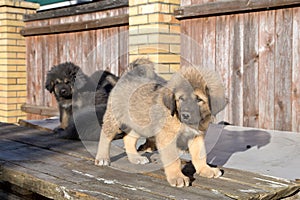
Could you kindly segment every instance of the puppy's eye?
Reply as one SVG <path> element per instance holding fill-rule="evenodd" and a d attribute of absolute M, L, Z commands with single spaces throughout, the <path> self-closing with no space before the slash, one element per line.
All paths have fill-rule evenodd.
<path fill-rule="evenodd" d="M 201 98 L 197 96 L 196 95 L 196 100 L 198 103 L 203 102 L 205 101 Z"/>
<path fill-rule="evenodd" d="M 180 101 L 184 101 L 184 99 L 185 101 L 184 96 L 180 96 L 179 99 Z"/>
<path fill-rule="evenodd" d="M 68 80 L 63 81 L 66 83 L 64 84 L 69 84 L 71 82 Z"/>
<path fill-rule="evenodd" d="M 57 80 L 53 83 L 58 84 L 59 84 L 59 81 Z"/>

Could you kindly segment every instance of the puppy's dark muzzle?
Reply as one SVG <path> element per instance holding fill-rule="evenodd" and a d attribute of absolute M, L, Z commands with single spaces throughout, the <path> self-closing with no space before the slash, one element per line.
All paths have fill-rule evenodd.
<path fill-rule="evenodd" d="M 186 112 L 182 112 L 181 115 L 181 119 L 184 121 L 189 121 L 191 117 L 190 113 Z"/>

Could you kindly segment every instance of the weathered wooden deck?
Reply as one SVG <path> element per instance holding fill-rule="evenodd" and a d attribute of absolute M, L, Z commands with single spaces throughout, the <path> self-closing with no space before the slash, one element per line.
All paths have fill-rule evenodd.
<path fill-rule="evenodd" d="M 17 188 L 16 190 L 30 198 L 38 195 L 41 200 L 42 196 L 52 199 L 277 199 L 289 196 L 296 193 L 300 188 L 300 183 L 279 179 L 248 172 L 232 169 L 222 169 L 225 171 L 223 177 L 216 179 L 206 179 L 193 174 L 193 169 L 188 162 L 184 168 L 185 173 L 194 178 L 192 186 L 185 188 L 174 188 L 169 186 L 161 169 L 137 173 L 130 173 L 125 170 L 118 169 L 117 162 L 127 162 L 125 154 L 119 155 L 120 159 L 111 167 L 100 168 L 93 164 L 93 157 L 81 142 L 54 138 L 51 133 L 31 128 L 18 126 L 10 124 L 0 123 L 0 188 L 4 185 Z M 0 199 L 13 199 L 13 194 L 7 193 L 0 190 Z"/>

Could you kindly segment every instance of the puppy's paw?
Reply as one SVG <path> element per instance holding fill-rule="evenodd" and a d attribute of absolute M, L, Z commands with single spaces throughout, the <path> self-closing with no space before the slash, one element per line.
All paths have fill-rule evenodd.
<path fill-rule="evenodd" d="M 135 164 L 139 164 L 143 165 L 148 163 L 150 162 L 148 158 L 144 156 L 134 154 L 130 154 L 128 155 L 128 159 L 131 163 Z"/>
<path fill-rule="evenodd" d="M 222 173 L 220 169 L 219 168 L 215 168 L 209 167 L 208 165 L 204 167 L 198 172 L 197 173 L 201 176 L 208 178 L 217 178 L 223 175 L 222 174 Z"/>
<path fill-rule="evenodd" d="M 176 187 L 186 187 L 184 186 L 188 187 L 190 183 L 190 179 L 182 174 L 182 175 L 177 176 L 173 177 L 171 177 L 167 178 L 168 181 L 171 186 Z"/>
<path fill-rule="evenodd" d="M 100 166 L 109 166 L 110 164 L 110 159 L 108 158 L 109 159 L 105 158 L 96 158 L 95 161 L 95 165 Z"/>

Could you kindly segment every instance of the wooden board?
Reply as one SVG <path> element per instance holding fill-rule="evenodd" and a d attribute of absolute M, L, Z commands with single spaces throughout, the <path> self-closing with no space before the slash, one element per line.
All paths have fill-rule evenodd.
<path fill-rule="evenodd" d="M 74 141 L 59 139 L 55 139 L 50 133 L 44 132 L 34 129 L 8 124 L 0 123 L 0 181 L 5 181 L 52 199 L 200 199 L 265 199 L 285 197 L 290 195 L 296 192 L 300 189 L 300 185 L 294 182 L 265 176 L 233 169 L 222 169 L 226 172 L 220 179 L 212 179 L 202 178 L 194 174 L 194 170 L 191 164 L 187 163 L 183 169 L 184 173 L 195 179 L 192 183 L 192 187 L 182 188 L 176 188 L 170 187 L 165 178 L 163 171 L 159 169 L 142 173 L 132 173 L 120 168 L 112 163 L 114 167 L 98 167 L 93 164 L 93 157 L 82 144 L 80 141 Z M 126 156 L 124 154 L 118 159 L 128 163 Z"/>

